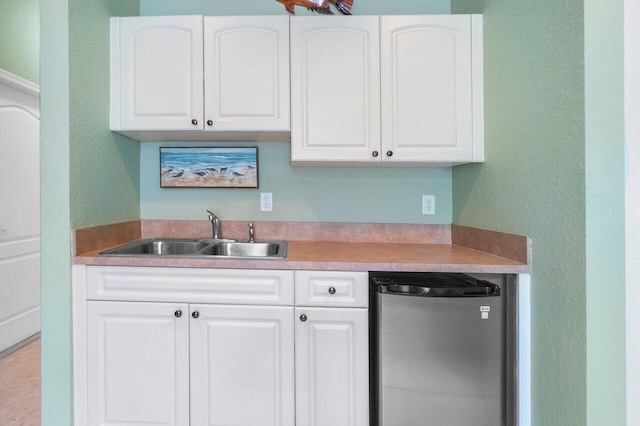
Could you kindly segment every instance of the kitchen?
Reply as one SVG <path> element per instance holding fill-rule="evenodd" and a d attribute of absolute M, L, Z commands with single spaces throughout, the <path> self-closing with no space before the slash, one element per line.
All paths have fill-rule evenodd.
<path fill-rule="evenodd" d="M 485 84 L 486 164 L 440 169 L 290 169 L 284 144 L 262 144 L 260 150 L 279 166 L 263 168 L 262 182 L 301 183 L 283 192 L 274 185 L 274 215 L 260 217 L 257 193 L 248 196 L 239 191 L 213 192 L 209 200 L 204 192 L 160 191 L 152 161 L 158 153 L 152 144 L 136 144 L 108 132 L 108 17 L 111 13 L 105 5 L 45 2 L 40 5 L 43 18 L 41 78 L 43 119 L 42 135 L 44 166 L 43 209 L 43 314 L 44 387 L 43 418 L 51 424 L 65 424 L 71 416 L 71 376 L 70 229 L 139 219 L 201 219 L 202 207 L 215 209 L 223 219 L 349 222 L 425 223 L 419 208 L 419 196 L 427 190 L 436 195 L 438 208 L 432 223 L 453 223 L 532 236 L 534 243 L 534 272 L 532 284 L 533 424 L 582 424 L 588 416 L 603 416 L 610 420 L 612 411 L 623 417 L 624 369 L 624 339 L 619 334 L 597 331 L 586 324 L 600 324 L 608 330 L 624 330 L 624 309 L 623 286 L 624 278 L 612 279 L 623 271 L 619 249 L 620 231 L 614 224 L 623 221 L 620 201 L 587 206 L 590 171 L 584 160 L 586 120 L 584 113 L 598 114 L 585 106 L 584 99 L 591 87 L 575 77 L 592 69 L 584 69 L 582 35 L 599 34 L 600 27 L 621 28 L 617 10 L 598 11 L 596 22 L 583 20 L 582 2 L 547 5 L 513 5 L 508 2 L 430 2 L 424 5 L 403 1 L 356 4 L 355 14 L 482 12 L 485 17 Z M 191 2 L 177 12 L 169 3 L 157 2 L 140 3 L 140 14 L 184 13 L 237 14 L 240 6 L 230 5 L 225 12 L 203 2 Z M 621 139 L 612 138 L 612 146 L 592 153 L 621 179 Z M 585 240 L 595 237 L 614 240 L 607 245 L 608 262 L 588 262 L 595 254 Z M 610 284 L 605 313 L 595 303 L 602 290 L 593 273 L 607 273 Z M 281 5 L 253 1 L 242 14 L 277 14 Z M 586 208 L 607 218 L 606 226 L 588 226 Z M 598 194 L 621 197 L 619 179 Z M 612 353 L 601 354 L 607 362 L 590 364 L 601 348 L 611 348 Z M 613 111 L 603 102 L 589 107 Z M 129 7 L 131 2 L 112 2 L 113 6 Z M 235 217 L 237 211 L 247 212 L 245 217 Z M 592 304 L 586 304 L 588 296 L 596 298 Z M 604 46 L 601 51 L 616 53 Z"/>

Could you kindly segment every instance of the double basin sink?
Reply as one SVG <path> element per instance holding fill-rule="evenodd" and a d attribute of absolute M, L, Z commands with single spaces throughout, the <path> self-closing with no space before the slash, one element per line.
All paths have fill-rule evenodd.
<path fill-rule="evenodd" d="M 153 239 L 141 239 L 130 242 L 116 248 L 99 253 L 104 256 L 135 257 L 166 257 L 189 258 L 218 258 L 251 259 L 259 258 L 268 259 L 279 259 L 286 258 L 287 245 L 286 241 L 241 241 L 221 239 L 182 239 L 157 238 Z"/>

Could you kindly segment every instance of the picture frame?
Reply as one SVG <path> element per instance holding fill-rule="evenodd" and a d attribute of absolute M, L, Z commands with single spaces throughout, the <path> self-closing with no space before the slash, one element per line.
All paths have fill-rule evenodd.
<path fill-rule="evenodd" d="M 160 188 L 259 188 L 258 158 L 258 147 L 160 147 Z"/>

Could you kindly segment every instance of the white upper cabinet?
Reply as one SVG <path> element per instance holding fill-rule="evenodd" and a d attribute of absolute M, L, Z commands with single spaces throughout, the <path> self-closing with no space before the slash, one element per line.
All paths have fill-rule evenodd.
<path fill-rule="evenodd" d="M 384 160 L 410 162 L 416 159 L 438 162 L 467 162 L 481 160 L 482 145 L 475 145 L 482 140 L 482 134 L 474 134 L 474 121 L 482 118 L 482 111 L 473 111 L 474 94 L 472 50 L 478 48 L 472 44 L 472 19 L 470 15 L 432 15 L 426 16 L 381 16 L 381 51 L 382 147 Z"/>
<path fill-rule="evenodd" d="M 202 16 L 171 16 L 169 17 L 132 17 L 111 19 L 111 130 L 203 130 L 203 56 Z"/>
<path fill-rule="evenodd" d="M 263 132 L 275 132 L 273 140 L 288 140 L 290 123 L 289 86 L 289 27 L 288 16 L 238 16 L 216 17 L 188 16 L 167 16 L 163 17 L 143 17 L 111 18 L 111 129 L 140 140 L 271 140 Z"/>
<path fill-rule="evenodd" d="M 292 161 L 379 161 L 371 155 L 373 151 L 379 150 L 380 138 L 379 30 L 378 17 L 362 16 L 308 16 L 310 17 L 291 17 L 291 36 L 292 138 Z"/>
<path fill-rule="evenodd" d="M 289 23 L 288 16 L 235 17 L 204 17 L 205 110 L 206 122 L 205 130 L 289 130 L 290 125 L 289 84 Z"/>
<path fill-rule="evenodd" d="M 414 16 L 365 16 L 354 22 L 351 17 L 291 17 L 292 99 L 292 163 L 297 164 L 346 164 L 418 165 L 427 164 L 447 166 L 454 164 L 483 161 L 483 106 L 482 15 L 418 15 Z M 355 27 L 352 32 L 361 36 L 359 40 L 345 28 Z"/>

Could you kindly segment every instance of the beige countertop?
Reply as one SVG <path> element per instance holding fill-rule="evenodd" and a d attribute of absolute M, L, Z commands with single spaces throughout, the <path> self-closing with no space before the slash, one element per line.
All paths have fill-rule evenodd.
<path fill-rule="evenodd" d="M 262 230 L 259 239 L 288 239 L 287 259 L 251 259 L 128 257 L 110 257 L 100 256 L 100 252 L 133 239 L 160 237 L 207 238 L 207 221 L 141 221 L 90 228 L 76 231 L 74 240 L 76 253 L 74 264 L 114 266 L 187 267 L 246 269 L 324 270 L 365 271 L 422 271 L 494 273 L 531 273 L 530 239 L 526 237 L 451 225 L 310 224 L 290 223 L 286 226 L 281 223 L 257 222 L 256 228 Z M 238 234 L 246 229 L 246 223 L 227 222 L 227 238 L 243 238 Z M 326 232 L 326 227 L 339 228 L 340 232 Z M 295 240 L 302 237 L 309 240 Z"/>

